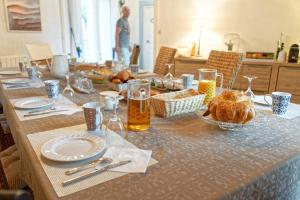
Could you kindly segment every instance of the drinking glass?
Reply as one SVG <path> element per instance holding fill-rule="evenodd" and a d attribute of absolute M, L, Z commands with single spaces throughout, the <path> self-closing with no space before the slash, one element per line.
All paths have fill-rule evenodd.
<path fill-rule="evenodd" d="M 136 79 L 138 80 L 132 80 L 128 81 L 128 105 L 127 124 L 128 130 L 137 131 L 144 131 L 150 128 L 150 82 L 147 80 L 141 80 Z"/>
<path fill-rule="evenodd" d="M 67 83 L 67 85 L 64 89 L 62 93 L 62 95 L 70 99 L 71 100 L 75 99 L 74 98 L 75 91 L 73 89 L 70 84 L 69 75 L 70 77 L 69 71 L 65 76 Z"/>
<path fill-rule="evenodd" d="M 31 61 L 33 62 L 31 63 L 35 65 L 34 69 L 35 67 L 37 74 L 37 78 L 40 79 L 42 78 L 42 74 L 39 70 L 39 66 L 41 63 L 41 61 Z"/>
<path fill-rule="evenodd" d="M 24 72 L 26 72 L 26 68 L 28 67 L 28 62 L 29 64 L 28 59 L 29 58 L 25 57 L 23 58 L 22 58 L 20 63 L 19 64 L 20 71 L 23 73 Z"/>
<path fill-rule="evenodd" d="M 172 64 L 166 64 L 166 65 L 168 68 L 168 73 L 163 77 L 168 80 L 173 80 L 174 78 L 173 74 L 171 72 L 171 67 L 174 65 Z"/>
<path fill-rule="evenodd" d="M 255 98 L 254 92 L 253 94 L 251 87 L 252 85 L 252 81 L 258 77 L 251 75 L 246 75 L 242 77 L 245 78 L 248 80 L 248 87 L 246 91 L 245 90 L 245 95 L 248 96 L 251 101 L 254 102 Z"/>
<path fill-rule="evenodd" d="M 111 135 L 109 132 L 110 131 L 112 131 L 124 138 L 126 137 L 126 133 L 123 122 L 119 116 L 118 116 L 117 112 L 117 108 L 119 103 L 119 99 L 118 96 L 111 96 L 113 105 L 113 113 L 109 120 L 108 121 L 106 127 L 106 136 L 108 141 L 107 142 L 110 146 L 113 145 L 114 141 L 113 143 Z"/>
<path fill-rule="evenodd" d="M 219 73 L 218 74 L 216 69 L 199 69 L 199 85 L 198 89 L 199 93 L 205 93 L 206 95 L 205 99 L 204 100 L 204 104 L 207 105 L 216 95 L 216 81 L 217 77 L 220 77 L 221 81 L 219 91 L 221 91 L 223 86 L 223 74 Z"/>

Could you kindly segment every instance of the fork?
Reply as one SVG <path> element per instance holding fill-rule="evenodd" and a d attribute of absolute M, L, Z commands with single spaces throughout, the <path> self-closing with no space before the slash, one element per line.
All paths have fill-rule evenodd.
<path fill-rule="evenodd" d="M 28 114 L 36 113 L 49 110 L 49 111 L 53 110 L 57 110 L 56 109 L 55 107 L 50 107 L 52 108 L 41 109 L 33 110 L 28 112 Z"/>
<path fill-rule="evenodd" d="M 113 159 L 105 157 L 101 157 L 103 158 L 100 158 L 96 160 L 91 162 L 91 163 L 81 166 L 69 169 L 70 170 L 65 171 L 66 176 L 67 175 L 71 175 L 77 173 L 77 172 L 92 168 L 96 167 L 98 164 L 102 164 L 104 163 L 108 164 L 112 162 L 113 160 Z"/>

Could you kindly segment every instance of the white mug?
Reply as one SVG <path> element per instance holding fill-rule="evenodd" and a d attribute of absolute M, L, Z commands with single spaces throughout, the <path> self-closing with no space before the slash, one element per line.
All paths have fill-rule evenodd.
<path fill-rule="evenodd" d="M 182 74 L 181 78 L 182 78 L 183 89 L 189 89 L 193 87 L 193 85 L 194 75 L 192 74 Z"/>
<path fill-rule="evenodd" d="M 105 108 L 104 106 L 105 110 L 113 110 L 113 106 L 114 106 L 112 97 L 108 96 L 106 96 L 105 98 L 104 96 L 105 102 Z"/>
<path fill-rule="evenodd" d="M 274 114 L 278 115 L 282 115 L 286 113 L 289 105 L 290 104 L 291 96 L 293 96 L 289 93 L 283 92 L 273 92 L 272 95 L 272 110 Z"/>
<path fill-rule="evenodd" d="M 85 104 L 84 103 L 83 107 L 85 119 L 87 127 L 87 130 L 90 131 L 100 130 L 102 129 L 103 117 L 101 110 L 102 105 L 98 102 L 89 102 Z"/>
<path fill-rule="evenodd" d="M 288 105 L 289 106 L 292 94 L 291 93 L 283 92 L 272 92 L 272 94 L 268 94 L 264 96 L 264 99 L 267 104 L 271 106 L 272 106 L 272 110 L 274 114 L 278 115 L 282 115 L 286 113 L 288 109 Z M 265 98 L 268 96 L 271 96 L 272 100 L 272 102 L 267 102 L 269 101 Z"/>

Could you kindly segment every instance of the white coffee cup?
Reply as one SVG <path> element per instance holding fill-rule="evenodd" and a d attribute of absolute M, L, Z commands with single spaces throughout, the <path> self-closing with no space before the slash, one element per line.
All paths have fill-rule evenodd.
<path fill-rule="evenodd" d="M 181 79 L 182 77 L 182 82 L 184 90 L 185 89 L 189 89 L 193 87 L 193 85 L 194 75 L 192 74 L 182 74 Z"/>
<path fill-rule="evenodd" d="M 84 103 L 83 107 L 86 124 L 89 131 L 101 130 L 102 128 L 103 116 L 101 110 L 102 105 L 98 102 L 89 102 L 85 104 Z"/>
<path fill-rule="evenodd" d="M 114 106 L 112 97 L 108 96 L 106 96 L 105 98 L 104 96 L 105 102 L 105 108 L 104 106 L 105 110 L 113 110 L 113 104 Z"/>

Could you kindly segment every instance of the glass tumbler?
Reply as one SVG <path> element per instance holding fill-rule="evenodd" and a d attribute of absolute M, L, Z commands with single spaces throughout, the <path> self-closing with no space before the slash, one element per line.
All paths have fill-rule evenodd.
<path fill-rule="evenodd" d="M 138 80 L 132 80 L 128 81 L 128 107 L 127 122 L 127 126 L 128 130 L 137 131 L 144 131 L 150 128 L 150 82 L 147 80 L 142 80 L 136 79 Z"/>
<path fill-rule="evenodd" d="M 207 105 L 216 95 L 216 82 L 218 76 L 221 79 L 219 91 L 221 91 L 223 86 L 223 74 L 219 73 L 218 74 L 216 69 L 199 69 L 199 82 L 198 91 L 201 93 L 205 93 L 206 95 L 205 99 L 204 100 L 204 104 Z"/>

